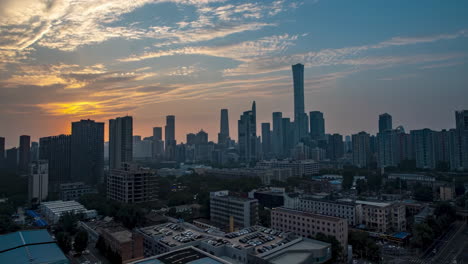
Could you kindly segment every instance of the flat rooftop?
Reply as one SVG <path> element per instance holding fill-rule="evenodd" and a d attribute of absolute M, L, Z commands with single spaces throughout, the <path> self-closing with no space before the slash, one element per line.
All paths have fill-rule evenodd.
<path fill-rule="evenodd" d="M 318 214 L 310 212 L 301 211 L 287 208 L 283 207 L 279 207 L 272 210 L 273 211 L 275 211 L 287 213 L 292 213 L 298 215 L 306 216 L 324 220 L 336 222 L 341 221 L 346 221 L 346 219 L 330 216 Z"/>
<path fill-rule="evenodd" d="M 311 258 L 312 254 L 311 250 L 324 250 L 329 247 L 330 251 L 329 255 L 331 258 L 331 244 L 316 240 L 311 239 L 299 238 L 288 245 L 268 252 L 261 255 L 262 258 L 268 261 L 268 263 L 279 264 L 304 263 Z"/>
<path fill-rule="evenodd" d="M 228 264 L 230 263 L 223 260 L 200 250 L 196 249 L 192 247 L 189 247 L 163 254 L 158 256 L 152 257 L 134 262 L 131 264 Z"/>
<path fill-rule="evenodd" d="M 146 235 L 152 237 L 161 237 L 160 242 L 170 247 L 174 247 L 189 243 L 190 242 L 206 239 L 206 234 L 195 230 L 187 228 L 180 224 L 172 223 L 167 223 L 158 225 L 141 228 L 139 230 Z"/>
<path fill-rule="evenodd" d="M 384 207 L 390 206 L 393 204 L 389 203 L 379 202 L 366 201 L 360 200 L 356 200 L 357 205 L 358 204 L 371 205 L 369 206 Z"/>

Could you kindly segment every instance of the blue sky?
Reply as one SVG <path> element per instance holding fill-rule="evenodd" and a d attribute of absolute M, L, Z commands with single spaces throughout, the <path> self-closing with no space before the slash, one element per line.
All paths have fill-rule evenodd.
<path fill-rule="evenodd" d="M 176 114 L 176 132 L 178 141 L 185 141 L 185 134 L 203 129 L 207 131 L 211 140 L 215 140 L 219 127 L 219 109 L 228 108 L 230 112 L 231 134 L 236 136 L 237 118 L 256 99 L 259 122 L 271 122 L 271 112 L 279 111 L 292 118 L 293 104 L 291 64 L 305 63 L 305 111 L 319 110 L 325 113 L 327 132 L 349 134 L 365 131 L 375 134 L 378 114 L 387 112 L 393 115 L 394 125 L 402 125 L 408 130 L 427 127 L 435 129 L 454 127 L 454 110 L 468 109 L 468 1 L 388 1 L 284 0 L 262 1 L 182 0 L 122 0 L 66 1 L 8 0 L 0 2 L 0 124 L 0 136 L 7 137 L 7 146 L 16 145 L 19 134 L 29 134 L 35 138 L 69 132 L 71 121 L 88 118 L 104 121 L 113 117 L 128 114 L 134 116 L 135 134 L 150 136 L 152 126 L 164 126 L 165 115 Z"/>

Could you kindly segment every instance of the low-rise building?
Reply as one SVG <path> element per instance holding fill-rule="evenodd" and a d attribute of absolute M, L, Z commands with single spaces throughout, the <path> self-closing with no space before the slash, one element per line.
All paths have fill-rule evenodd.
<path fill-rule="evenodd" d="M 455 197 L 455 188 L 453 184 L 446 184 L 444 185 L 439 187 L 439 196 L 441 201 L 449 201 L 454 199 Z"/>
<path fill-rule="evenodd" d="M 399 202 L 391 202 L 385 203 L 381 202 L 363 201 L 357 200 L 356 203 L 362 205 L 362 222 L 368 230 L 372 230 L 378 232 L 384 233 L 399 232 L 406 230 L 406 209 L 404 204 Z"/>
<path fill-rule="evenodd" d="M 271 160 L 267 161 L 263 161 L 257 162 L 256 167 L 259 168 L 273 168 L 292 169 L 292 175 L 296 177 L 309 176 L 313 175 L 318 174 L 319 170 L 319 163 L 313 160 Z"/>
<path fill-rule="evenodd" d="M 97 189 L 93 187 L 82 182 L 74 182 L 72 183 L 68 183 L 60 184 L 59 191 L 59 195 L 61 200 L 66 201 L 73 200 L 77 201 L 83 195 L 93 193 L 97 193 Z"/>
<path fill-rule="evenodd" d="M 94 218 L 98 215 L 96 210 L 87 210 L 84 206 L 79 203 L 75 201 L 66 201 L 58 200 L 56 201 L 44 202 L 40 204 L 39 209 L 42 215 L 47 219 L 49 223 L 53 223 L 55 224 L 59 221 L 61 216 L 66 213 L 82 214 L 85 219 L 89 219 Z"/>
<path fill-rule="evenodd" d="M 229 231 L 233 231 L 235 227 L 245 228 L 257 224 L 258 220 L 258 200 L 233 195 L 228 192 L 230 191 L 219 191 L 215 192 L 210 192 L 210 220 L 214 223 L 222 228 L 229 227 Z"/>
<path fill-rule="evenodd" d="M 345 256 L 347 251 L 348 241 L 348 227 L 346 219 L 322 215 L 281 207 L 273 209 L 271 213 L 271 224 L 272 228 L 286 232 L 292 232 L 300 236 L 314 238 L 317 234 L 321 233 L 335 237 L 339 241 L 343 248 Z"/>
<path fill-rule="evenodd" d="M 256 189 L 249 192 L 249 198 L 256 199 L 257 199 L 260 205 L 266 207 L 271 208 L 280 207 L 284 205 L 284 200 L 285 188 L 271 187 L 270 188 Z"/>

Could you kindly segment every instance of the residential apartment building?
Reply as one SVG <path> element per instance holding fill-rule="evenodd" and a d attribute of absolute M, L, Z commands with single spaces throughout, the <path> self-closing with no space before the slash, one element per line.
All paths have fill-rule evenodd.
<path fill-rule="evenodd" d="M 295 161 L 289 160 L 272 160 L 268 161 L 263 161 L 257 162 L 256 167 L 259 168 L 288 168 L 292 169 L 293 176 L 311 176 L 317 174 L 319 171 L 319 163 L 313 160 L 299 160 Z"/>
<path fill-rule="evenodd" d="M 377 232 L 386 233 L 405 231 L 406 229 L 406 209 L 404 204 L 396 202 L 394 203 L 388 203 L 365 201 L 359 201 L 359 200 L 355 202 L 362 205 L 362 224 L 364 224 L 368 230 L 372 230 Z"/>

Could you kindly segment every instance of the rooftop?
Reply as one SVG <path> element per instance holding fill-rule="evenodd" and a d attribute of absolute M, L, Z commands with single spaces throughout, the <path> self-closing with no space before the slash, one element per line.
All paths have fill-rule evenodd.
<path fill-rule="evenodd" d="M 46 230 L 31 230 L 27 231 L 20 231 L 0 236 L 0 263 L 26 263 L 37 264 L 42 263 L 61 264 L 65 264 L 69 263 L 68 259 L 64 255 L 55 242 Z"/>
<path fill-rule="evenodd" d="M 193 247 L 188 247 L 178 250 L 174 251 L 160 255 L 148 258 L 131 263 L 133 264 L 228 264 L 230 263 Z"/>
<path fill-rule="evenodd" d="M 146 227 L 139 229 L 142 233 L 148 236 L 155 238 L 161 238 L 160 242 L 170 247 L 174 247 L 189 243 L 194 241 L 201 240 L 206 238 L 205 234 L 204 234 L 193 229 L 184 228 L 181 224 L 169 223 L 164 224 Z"/>
<path fill-rule="evenodd" d="M 380 207 L 385 207 L 393 205 L 390 203 L 378 202 L 366 201 L 360 200 L 356 200 L 356 203 L 361 204 L 373 206 Z"/>
<path fill-rule="evenodd" d="M 310 250 L 324 250 L 328 248 L 327 256 L 331 257 L 331 244 L 316 240 L 303 238 L 299 238 L 284 246 L 258 256 L 268 261 L 268 263 L 277 264 L 304 263 L 306 263 L 314 254 Z"/>
<path fill-rule="evenodd" d="M 341 221 L 346 221 L 346 219 L 336 217 L 317 214 L 310 212 L 301 211 L 287 208 L 283 207 L 279 207 L 272 210 L 273 211 L 275 211 L 287 213 L 292 213 L 298 215 L 314 217 L 314 218 L 319 219 L 336 222 Z"/>

